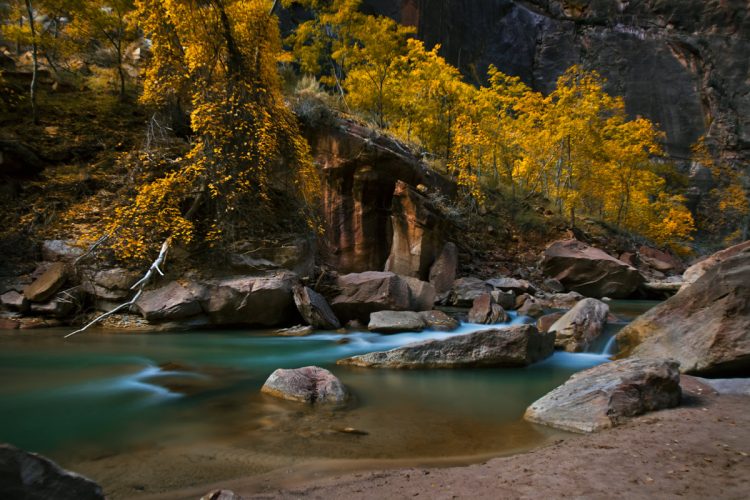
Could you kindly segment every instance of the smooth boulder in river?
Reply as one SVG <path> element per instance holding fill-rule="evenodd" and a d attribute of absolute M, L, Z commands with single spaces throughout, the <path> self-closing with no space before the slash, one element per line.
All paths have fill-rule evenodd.
<path fill-rule="evenodd" d="M 101 487 L 94 482 L 80 475 L 63 469 L 50 460 L 34 453 L 29 453 L 7 444 L 0 444 L 0 498 L 7 499 L 42 500 L 104 500 L 104 495 Z"/>
<path fill-rule="evenodd" d="M 349 392 L 342 382 L 328 370 L 315 366 L 308 366 L 303 368 L 293 369 L 277 369 L 269 377 L 261 388 L 261 392 L 279 398 L 298 402 L 314 404 L 342 404 L 349 398 Z"/>
<path fill-rule="evenodd" d="M 555 347 L 570 352 L 581 352 L 586 350 L 592 342 L 602 334 L 609 314 L 609 306 L 603 302 L 593 298 L 587 298 L 582 300 L 549 327 L 549 331 L 555 333 Z"/>
<path fill-rule="evenodd" d="M 426 326 L 425 322 L 420 313 L 411 311 L 379 311 L 371 314 L 368 326 L 368 330 L 373 332 L 384 333 L 417 332 L 422 331 Z"/>
<path fill-rule="evenodd" d="M 554 352 L 554 334 L 541 333 L 532 325 L 521 325 L 508 328 L 484 330 L 464 335 L 455 336 L 442 340 L 432 340 L 410 344 L 406 346 L 386 351 L 369 353 L 340 360 L 336 364 L 364 367 L 406 369 L 443 368 L 498 367 L 512 367 L 525 366 L 549 357 Z"/>
<path fill-rule="evenodd" d="M 680 378 L 678 364 L 672 361 L 631 358 L 600 365 L 575 374 L 565 383 L 532 404 L 526 411 L 524 417 L 527 421 L 574 432 L 593 432 L 616 426 L 628 418 L 651 411 L 677 406 L 681 398 Z"/>
<path fill-rule="evenodd" d="M 693 374 L 718 375 L 750 375 L 750 248 L 734 256 L 721 261 L 710 267 L 691 285 L 682 289 L 675 295 L 637 318 L 617 334 L 617 342 L 620 349 L 619 356 L 629 355 L 652 358 L 670 358 L 678 361 L 683 372 Z"/>
<path fill-rule="evenodd" d="M 542 271 L 545 276 L 556 279 L 562 283 L 566 289 L 578 292 L 585 296 L 597 298 L 607 297 L 614 298 L 627 298 L 646 280 L 637 269 L 611 256 L 605 252 L 577 240 L 563 240 L 555 242 L 548 246 L 544 253 L 542 264 Z"/>

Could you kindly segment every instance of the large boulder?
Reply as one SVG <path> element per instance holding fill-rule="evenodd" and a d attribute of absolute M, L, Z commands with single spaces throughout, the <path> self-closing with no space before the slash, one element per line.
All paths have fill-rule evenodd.
<path fill-rule="evenodd" d="M 275 326 L 299 323 L 299 317 L 292 290 L 298 283 L 298 277 L 292 273 L 283 272 L 266 276 L 243 276 L 221 279 L 208 284 L 208 295 L 201 305 L 213 324 L 222 325 L 238 325 Z"/>
<path fill-rule="evenodd" d="M 341 327 L 340 322 L 323 296 L 308 287 L 299 285 L 293 288 L 293 296 L 297 309 L 305 321 L 310 325 L 315 328 L 327 330 L 334 330 Z"/>
<path fill-rule="evenodd" d="M 651 247 L 645 246 L 641 246 L 638 251 L 638 255 L 640 262 L 655 270 L 663 273 L 676 272 L 681 272 L 684 270 L 684 266 L 681 261 L 670 253 Z"/>
<path fill-rule="evenodd" d="M 493 324 L 506 322 L 508 317 L 503 308 L 498 304 L 494 300 L 490 293 L 486 293 L 474 299 L 472 307 L 468 314 L 468 320 L 470 323 L 483 324 Z"/>
<path fill-rule="evenodd" d="M 569 290 L 579 292 L 585 296 L 599 298 L 605 297 L 616 298 L 626 298 L 633 294 L 645 280 L 637 269 L 609 255 L 603 251 L 576 240 L 561 240 L 553 243 L 545 250 L 542 265 L 542 270 L 545 275 L 558 280 Z"/>
<path fill-rule="evenodd" d="M 0 497 L 7 499 L 42 500 L 104 500 L 104 495 L 101 487 L 94 482 L 80 475 L 63 469 L 50 460 L 37 454 L 26 452 L 7 444 L 0 444 Z"/>
<path fill-rule="evenodd" d="M 609 314 L 609 306 L 603 302 L 593 298 L 587 298 L 582 300 L 549 327 L 548 331 L 555 333 L 555 347 L 570 352 L 581 352 L 586 350 L 592 342 L 602 334 Z"/>
<path fill-rule="evenodd" d="M 423 330 L 426 324 L 420 313 L 411 311 L 378 311 L 371 314 L 368 326 L 368 330 L 374 332 L 383 333 L 419 332 Z"/>
<path fill-rule="evenodd" d="M 65 264 L 61 262 L 57 262 L 48 267 L 45 272 L 24 289 L 23 295 L 31 302 L 44 302 L 54 295 L 61 287 L 65 282 L 67 278 L 67 269 Z"/>
<path fill-rule="evenodd" d="M 345 321 L 355 319 L 362 321 L 367 321 L 371 313 L 384 310 L 401 311 L 420 311 L 431 310 L 435 299 L 435 291 L 432 285 L 414 278 L 401 276 L 388 272 L 381 272 L 372 271 L 361 273 L 351 273 L 338 278 L 336 284 L 340 292 L 332 301 L 331 306 L 338 317 Z"/>
<path fill-rule="evenodd" d="M 443 247 L 437 258 L 430 268 L 429 277 L 429 281 L 434 287 L 438 296 L 449 292 L 456 278 L 458 266 L 458 248 L 454 243 L 448 242 Z"/>
<path fill-rule="evenodd" d="M 426 197 L 418 192 L 403 181 L 397 181 L 393 195 L 391 211 L 392 230 L 392 243 L 390 253 L 385 265 L 385 271 L 390 271 L 401 275 L 413 277 L 425 280 L 429 279 L 431 267 L 438 257 L 443 248 L 442 219 L 430 205 Z"/>
<path fill-rule="evenodd" d="M 691 285 L 639 317 L 618 333 L 617 340 L 621 356 L 630 355 L 653 358 L 670 358 L 679 361 L 682 372 L 694 374 L 750 374 L 750 248 L 732 257 L 721 261 L 711 267 Z"/>
<path fill-rule="evenodd" d="M 465 335 L 456 336 L 443 340 L 432 340 L 413 344 L 387 351 L 370 353 L 339 360 L 336 364 L 364 367 L 404 369 L 488 367 L 510 367 L 525 366 L 550 356 L 554 349 L 554 335 L 539 333 L 533 325 L 522 325 L 509 328 L 484 330 Z"/>
<path fill-rule="evenodd" d="M 496 290 L 507 292 L 511 291 L 518 295 L 526 293 L 533 294 L 537 291 L 528 281 L 509 277 L 500 277 L 487 280 L 486 283 L 493 287 Z"/>
<path fill-rule="evenodd" d="M 651 411 L 678 406 L 681 396 L 678 363 L 661 360 L 645 360 L 634 358 L 604 364 L 575 374 L 565 383 L 532 404 L 526 411 L 524 417 L 528 421 L 574 432 L 594 432 L 621 424 L 625 419 Z"/>
<path fill-rule="evenodd" d="M 191 281 L 171 281 L 164 286 L 144 292 L 135 303 L 135 307 L 145 319 L 151 322 L 166 321 L 174 321 L 198 315 L 203 311 L 201 301 L 205 300 L 206 288 L 201 284 Z"/>
<path fill-rule="evenodd" d="M 698 280 L 707 270 L 729 258 L 750 249 L 750 240 L 744 242 L 715 253 L 708 257 L 700 261 L 686 269 L 683 275 L 684 286 L 688 286 Z"/>
<path fill-rule="evenodd" d="M 279 398 L 298 402 L 314 404 L 342 404 L 349 398 L 349 392 L 342 382 L 329 371 L 316 366 L 308 366 L 303 368 L 293 369 L 277 369 L 269 377 L 261 388 L 261 392 Z"/>

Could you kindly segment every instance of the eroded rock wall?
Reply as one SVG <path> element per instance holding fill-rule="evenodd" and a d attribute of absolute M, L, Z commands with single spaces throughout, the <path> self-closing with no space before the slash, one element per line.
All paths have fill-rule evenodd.
<path fill-rule="evenodd" d="M 506 73 L 517 75 L 538 90 L 549 92 L 559 75 L 572 64 L 580 64 L 600 72 L 609 79 L 611 91 L 624 96 L 629 114 L 648 117 L 658 123 L 667 134 L 667 149 L 677 159 L 687 159 L 691 143 L 705 133 L 715 140 L 726 160 L 750 161 L 750 10 L 745 0 L 364 0 L 365 8 L 417 27 L 420 36 L 429 46 L 440 42 L 444 56 L 473 81 L 481 82 L 489 65 L 493 64 Z"/>

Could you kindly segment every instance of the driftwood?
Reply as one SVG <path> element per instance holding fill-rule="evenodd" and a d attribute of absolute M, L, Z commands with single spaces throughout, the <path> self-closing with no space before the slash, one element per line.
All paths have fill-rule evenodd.
<path fill-rule="evenodd" d="M 119 305 L 97 317 L 81 328 L 66 335 L 64 338 L 68 338 L 78 333 L 82 332 L 104 319 L 123 309 L 132 307 L 143 293 L 145 287 L 149 284 L 155 273 L 163 276 L 164 274 L 161 269 L 167 255 L 171 238 L 169 238 L 163 242 L 157 258 L 152 263 L 143 277 L 131 286 L 130 290 L 137 290 L 133 297 L 128 301 Z"/>

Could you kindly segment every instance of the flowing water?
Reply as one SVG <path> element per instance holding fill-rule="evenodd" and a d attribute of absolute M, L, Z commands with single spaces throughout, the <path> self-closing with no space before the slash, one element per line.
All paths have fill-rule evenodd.
<path fill-rule="evenodd" d="M 367 332 L 321 333 L 299 338 L 276 337 L 267 332 L 219 331 L 166 334 L 120 333 L 90 331 L 63 342 L 61 330 L 0 332 L 0 441 L 46 454 L 68 467 L 86 474 L 103 484 L 111 497 L 120 498 L 176 489 L 285 468 L 317 460 L 406 460 L 416 464 L 438 459 L 459 459 L 516 452 L 540 445 L 559 433 L 525 423 L 520 417 L 529 404 L 567 379 L 573 373 L 608 360 L 608 341 L 621 325 L 612 325 L 590 354 L 555 353 L 551 358 L 526 368 L 508 369 L 404 371 L 355 369 L 335 366 L 336 359 L 367 352 L 394 348 L 417 340 L 445 338 L 489 327 L 466 324 L 454 332 L 429 332 L 382 335 Z M 258 390 L 275 368 L 292 368 L 314 364 L 329 368 L 351 389 L 356 399 L 345 409 L 313 408 L 264 396 Z M 626 320 L 649 308 L 653 303 L 613 302 L 614 312 Z M 521 323 L 529 318 L 514 318 L 511 323 Z"/>

